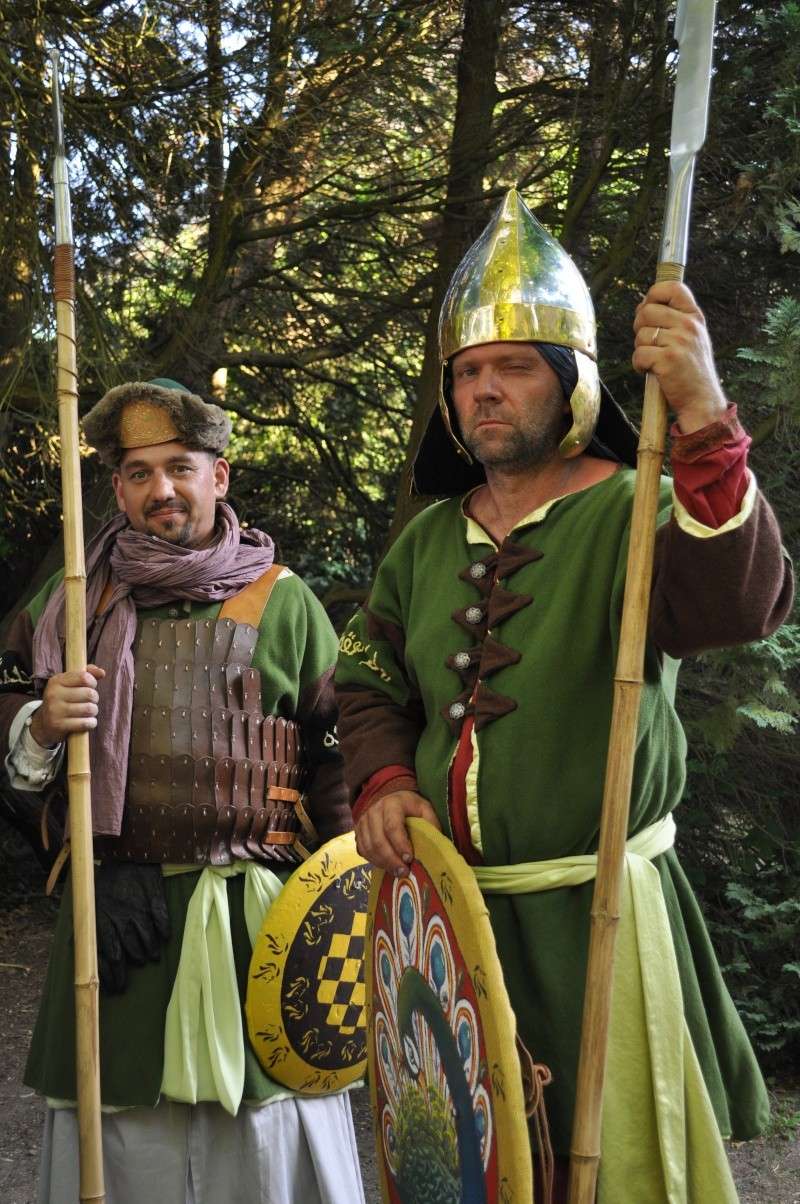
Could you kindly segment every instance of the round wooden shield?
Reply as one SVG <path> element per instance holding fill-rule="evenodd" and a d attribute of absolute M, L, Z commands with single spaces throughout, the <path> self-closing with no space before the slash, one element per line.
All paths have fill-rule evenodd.
<path fill-rule="evenodd" d="M 245 1008 L 251 1045 L 264 1069 L 274 1079 L 293 1090 L 310 1095 L 332 1092 L 362 1078 L 366 1060 L 366 997 L 364 975 L 364 949 L 371 867 L 356 851 L 354 834 L 348 833 L 329 841 L 298 867 L 268 911 L 252 952 Z"/>
<path fill-rule="evenodd" d="M 384 1204 L 529 1204 L 532 1196 L 532 1167 L 521 1071 L 515 1045 L 516 1024 L 504 984 L 486 906 L 471 869 L 446 838 L 424 821 L 409 821 L 415 856 L 408 876 L 400 879 L 373 870 L 367 945 L 367 985 L 370 1015 L 368 1042 L 369 1074 Z"/>

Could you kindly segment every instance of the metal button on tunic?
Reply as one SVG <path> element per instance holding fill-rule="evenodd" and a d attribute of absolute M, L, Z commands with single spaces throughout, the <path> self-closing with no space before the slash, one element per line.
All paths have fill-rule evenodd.
<path fill-rule="evenodd" d="M 469 652 L 463 651 L 454 655 L 454 664 L 459 669 L 464 669 L 470 666 L 471 658 Z"/>
<path fill-rule="evenodd" d="M 488 570 L 486 565 L 481 562 L 476 562 L 471 565 L 469 570 L 470 576 L 474 579 L 480 579 L 484 577 Z"/>
<path fill-rule="evenodd" d="M 483 616 L 483 612 L 481 608 L 477 606 L 471 606 L 466 609 L 465 614 L 465 618 L 469 623 L 476 624 L 482 620 Z"/>
<path fill-rule="evenodd" d="M 466 713 L 466 706 L 461 702 L 455 702 L 450 705 L 448 712 L 451 719 L 457 720 L 463 718 Z"/>

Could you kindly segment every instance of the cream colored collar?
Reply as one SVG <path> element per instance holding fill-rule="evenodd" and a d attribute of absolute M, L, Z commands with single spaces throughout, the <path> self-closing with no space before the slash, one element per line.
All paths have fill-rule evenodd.
<path fill-rule="evenodd" d="M 465 495 L 461 504 L 461 511 L 466 523 L 466 538 L 468 544 L 488 544 L 496 550 L 497 545 L 490 535 L 485 530 L 467 511 L 469 500 L 482 485 L 478 485 Z M 519 520 L 509 532 L 507 538 L 515 531 L 534 523 L 541 522 L 555 505 L 566 497 L 573 496 L 573 493 L 566 493 L 551 499 Z"/>

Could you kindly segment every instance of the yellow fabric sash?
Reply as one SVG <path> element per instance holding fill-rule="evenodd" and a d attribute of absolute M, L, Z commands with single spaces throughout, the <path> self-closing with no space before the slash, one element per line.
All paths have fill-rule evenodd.
<path fill-rule="evenodd" d="M 259 863 L 239 861 L 227 866 L 203 868 L 187 910 L 180 960 L 166 1016 L 162 1094 L 180 1102 L 217 1101 L 232 1115 L 236 1115 L 241 1102 L 244 1084 L 245 1061 L 240 1000 L 230 932 L 230 919 L 225 878 L 245 872 L 244 910 L 249 939 L 254 944 L 268 908 L 282 890 L 281 880 Z M 183 871 L 184 867 L 164 867 L 165 874 Z"/>
<path fill-rule="evenodd" d="M 738 1198 L 721 1137 L 684 1016 L 678 966 L 659 874 L 650 861 L 673 846 L 676 826 L 670 815 L 628 839 L 616 952 L 603 1117 L 598 1204 L 710 1204 L 737 1204 Z M 487 894 L 518 894 L 585 884 L 596 876 L 596 854 L 514 865 L 473 867 L 479 887 Z"/>

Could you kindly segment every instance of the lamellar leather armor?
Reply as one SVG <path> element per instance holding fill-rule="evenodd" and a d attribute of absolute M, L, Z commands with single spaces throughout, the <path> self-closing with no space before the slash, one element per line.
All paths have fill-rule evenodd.
<path fill-rule="evenodd" d="M 124 861 L 224 865 L 240 859 L 297 863 L 308 855 L 306 845 L 316 843 L 316 835 L 302 803 L 304 773 L 300 729 L 295 722 L 263 713 L 260 674 L 251 664 L 259 632 L 252 625 L 221 616 L 215 620 L 188 621 L 147 619 L 140 624 L 135 645 L 134 693 L 126 807 L 120 837 L 104 839 L 101 855 Z"/>

